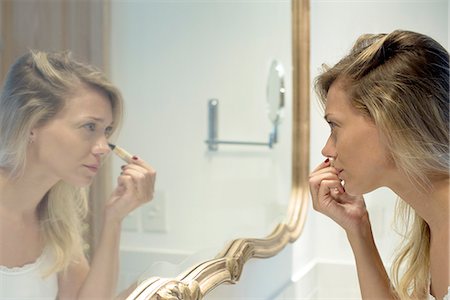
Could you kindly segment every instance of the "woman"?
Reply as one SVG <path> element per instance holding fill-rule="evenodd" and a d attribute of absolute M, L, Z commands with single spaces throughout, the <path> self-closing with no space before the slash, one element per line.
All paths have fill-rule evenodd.
<path fill-rule="evenodd" d="M 82 224 L 86 214 L 87 200 L 84 188 L 92 182 L 105 156 L 109 153 L 108 140 L 120 123 L 122 115 L 122 99 L 119 92 L 100 72 L 89 66 L 76 62 L 66 53 L 48 53 L 35 51 L 28 53 L 19 58 L 9 71 L 0 97 L 0 299 L 113 299 L 118 275 L 118 263 L 121 221 L 130 212 L 153 197 L 155 171 L 142 159 L 134 156 L 131 162 L 124 166 L 103 213 L 103 227 L 95 254 L 89 267 L 83 251 Z"/>
<path fill-rule="evenodd" d="M 327 69 L 316 80 L 316 90 L 325 109 L 325 118 L 331 128 L 331 134 L 321 153 L 328 158 L 310 174 L 310 189 L 314 208 L 332 219 L 344 229 L 355 257 L 360 287 L 363 299 L 426 299 L 433 296 L 438 300 L 447 295 L 450 283 L 449 246 L 449 54 L 442 46 L 428 36 L 413 32 L 397 30 L 389 34 L 365 35 L 360 37 L 348 55 L 331 68 Z M 397 216 L 403 216 L 408 229 L 404 236 L 404 242 L 393 264 L 393 284 L 387 275 L 374 242 L 369 217 L 362 195 L 383 186 L 390 188 L 401 198 Z"/>

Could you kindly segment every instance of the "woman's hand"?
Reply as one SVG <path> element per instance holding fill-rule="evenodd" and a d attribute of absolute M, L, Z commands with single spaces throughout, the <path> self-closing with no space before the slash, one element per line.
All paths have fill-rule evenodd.
<path fill-rule="evenodd" d="M 132 210 L 149 201 L 153 198 L 156 173 L 153 168 L 144 161 L 134 156 L 129 163 L 122 167 L 122 172 L 117 180 L 117 186 L 113 191 L 109 202 L 105 205 L 103 225 L 96 247 L 92 261 L 90 265 L 83 275 L 84 282 L 77 292 L 78 296 L 77 299 L 113 299 L 116 289 L 119 273 L 120 241 L 121 222 Z M 80 268 L 78 262 L 76 267 Z M 72 279 L 69 283 L 73 283 Z"/>
<path fill-rule="evenodd" d="M 129 164 L 122 166 L 122 172 L 117 181 L 117 186 L 113 192 L 109 203 L 107 204 L 106 209 L 107 216 L 115 219 L 121 221 L 133 210 L 143 204 L 153 199 L 156 174 L 155 170 L 143 160 L 137 157 L 134 157 Z"/>
<path fill-rule="evenodd" d="M 368 221 L 368 216 L 363 197 L 361 196 L 353 196 L 346 193 L 338 176 L 338 170 L 331 165 L 329 159 L 322 163 L 310 174 L 309 181 L 311 195 L 314 209 L 328 216 L 341 226 L 347 233 L 358 231 L 362 222 Z"/>

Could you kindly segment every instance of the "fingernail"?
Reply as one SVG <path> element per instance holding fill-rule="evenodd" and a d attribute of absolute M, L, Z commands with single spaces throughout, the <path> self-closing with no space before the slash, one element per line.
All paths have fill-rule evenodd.
<path fill-rule="evenodd" d="M 137 156 L 133 156 L 132 159 L 134 160 L 138 160 L 138 157 Z"/>
<path fill-rule="evenodd" d="M 324 162 L 324 163 L 328 163 L 329 162 L 329 158 L 327 158 Z"/>

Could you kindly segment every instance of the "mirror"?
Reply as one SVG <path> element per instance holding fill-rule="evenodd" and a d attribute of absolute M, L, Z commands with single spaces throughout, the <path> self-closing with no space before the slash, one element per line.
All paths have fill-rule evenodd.
<path fill-rule="evenodd" d="M 1 2 L 1 27 L 6 47 L 2 52 L 2 71 L 17 53 L 29 47 L 52 50 L 70 47 L 75 55 L 102 67 L 123 93 L 126 103 L 126 114 L 118 145 L 151 163 L 158 172 L 156 193 L 153 201 L 130 214 L 123 223 L 121 246 L 121 260 L 120 289 L 138 278 L 149 279 L 140 288 L 150 295 L 161 288 L 170 289 L 167 285 L 186 287 L 201 298 L 223 282 L 235 283 L 239 279 L 245 263 L 253 257 L 263 258 L 275 255 L 299 236 L 304 221 L 307 189 L 304 185 L 309 167 L 308 137 L 308 58 L 303 56 L 301 65 L 299 55 L 308 52 L 308 31 L 300 32 L 307 24 L 308 1 L 295 0 L 291 1 L 129 1 L 111 0 L 107 1 L 53 2 Z M 267 66 L 275 56 L 286 67 L 283 124 L 279 131 L 280 138 L 276 149 L 235 147 L 212 153 L 205 150 L 204 139 L 206 132 L 206 100 L 213 98 L 221 100 L 222 116 L 219 120 L 222 137 L 228 138 L 265 140 L 272 126 L 267 120 L 267 109 L 261 102 L 267 95 Z M 100 223 L 96 214 L 109 191 L 120 171 L 121 162 L 113 159 L 110 169 L 106 169 L 91 189 L 94 208 L 90 230 L 94 232 L 92 240 L 95 246 L 95 231 Z M 39 18 L 38 26 L 31 28 L 23 20 Z M 24 35 L 26 48 L 16 42 L 18 34 Z M 282 106 L 279 100 L 274 106 L 278 112 Z M 61 18 L 61 8 L 65 9 L 63 14 L 72 18 Z M 8 29 L 13 23 L 16 33 Z M 18 17 L 10 13 L 25 13 Z M 31 39 L 37 44 L 28 44 Z M 169 267 L 161 266 L 164 261 Z"/>
<path fill-rule="evenodd" d="M 283 109 L 285 105 L 285 96 L 284 73 L 284 69 L 282 64 L 278 60 L 273 60 L 270 67 L 268 79 L 267 84 L 267 101 L 268 115 L 271 122 L 275 125 L 279 124 L 283 117 Z"/>
<path fill-rule="evenodd" d="M 293 16 L 288 27 L 292 29 L 292 40 L 289 36 L 289 56 L 292 60 L 292 74 L 286 74 L 286 84 L 292 82 L 292 90 L 286 89 L 286 112 L 288 116 L 284 125 L 289 124 L 288 134 L 284 133 L 280 148 L 268 153 L 251 150 L 234 150 L 209 153 L 207 158 L 210 162 L 227 165 L 240 170 L 235 175 L 242 171 L 239 164 L 244 163 L 248 169 L 247 160 L 256 160 L 259 166 L 257 170 L 261 171 L 261 161 L 257 160 L 266 155 L 272 159 L 288 154 L 292 159 L 289 163 L 290 184 L 288 194 L 280 194 L 276 197 L 281 205 L 276 206 L 264 204 L 273 212 L 275 207 L 281 218 L 270 218 L 276 222 L 267 222 L 268 226 L 263 226 L 266 230 L 249 232 L 245 225 L 241 224 L 233 230 L 241 236 L 252 236 L 260 238 L 242 238 L 233 240 L 214 256 L 200 260 L 177 275 L 164 278 L 150 273 L 128 299 L 186 299 L 201 299 L 222 283 L 236 283 L 240 278 L 247 261 L 253 258 L 267 258 L 278 254 L 287 244 L 296 240 L 301 233 L 306 216 L 308 193 L 307 181 L 309 168 L 309 7 L 309 1 L 304 1 L 292 1 L 284 12 Z M 219 210 L 228 215 L 228 226 L 235 222 L 239 223 L 240 218 L 252 223 L 257 221 L 251 217 L 257 213 L 261 203 L 253 203 L 250 210 L 246 211 L 246 201 L 251 201 L 254 196 L 248 195 L 243 197 L 233 194 L 225 200 L 233 202 L 233 210 L 226 210 L 227 204 L 223 203 Z M 243 123 L 239 122 L 240 112 L 250 105 L 245 101 L 239 101 L 232 112 L 234 123 L 223 127 L 245 131 L 243 126 L 252 127 L 248 119 Z M 280 180 L 280 173 L 270 174 L 270 183 L 264 184 L 264 193 L 270 191 L 271 184 Z M 233 72 L 233 78 L 227 78 L 235 83 L 246 79 L 239 76 L 239 72 Z M 284 5 L 280 2 L 269 4 L 268 17 L 273 20 L 273 5 Z M 224 230 L 218 231 L 220 226 L 213 229 L 225 241 L 228 237 Z M 245 24 L 249 23 L 251 11 L 242 12 L 245 16 Z M 217 226 L 221 224 L 220 217 L 207 226 Z M 200 233 L 195 233 L 189 237 L 201 237 L 204 242 L 206 238 Z M 282 105 L 279 100 L 275 105 L 278 112 Z M 292 140 L 283 144 L 287 136 L 292 136 Z M 274 28 L 273 24 L 265 28 L 270 32 Z M 211 172 L 207 175 L 213 178 L 218 175 Z M 215 16 L 211 18 L 220 23 L 220 19 Z M 247 45 L 241 45 L 240 49 L 245 49 Z M 239 177 L 239 180 L 245 182 L 245 178 Z M 261 184 L 253 187 L 259 190 Z M 207 211 L 217 217 L 214 211 Z M 229 16 L 235 22 L 237 18 Z M 269 44 L 278 44 L 272 40 Z M 283 201 L 289 198 L 289 204 Z M 227 80 L 220 83 L 227 85 Z M 235 130 L 229 131 L 233 133 L 240 132 Z M 223 37 L 219 31 L 216 35 Z M 254 87 L 245 86 L 247 90 Z M 225 191 L 215 185 L 218 190 Z"/>
<path fill-rule="evenodd" d="M 204 142 L 207 135 L 207 101 L 215 97 L 221 103 L 218 124 L 221 140 L 266 141 L 273 125 L 267 119 L 267 111 L 264 101 L 266 97 L 267 67 L 275 56 L 285 66 L 292 66 L 291 5 L 289 1 L 264 2 L 256 1 L 111 1 L 110 78 L 120 87 L 125 99 L 126 114 L 117 145 L 149 162 L 157 171 L 155 198 L 124 220 L 121 245 L 122 251 L 123 287 L 144 273 L 159 276 L 154 266 L 162 261 L 178 265 L 197 256 L 195 263 L 212 257 L 231 241 L 241 237 L 264 237 L 285 218 L 291 193 L 292 171 L 292 71 L 285 74 L 285 99 L 286 117 L 279 129 L 277 144 L 275 148 L 221 145 L 218 152 L 209 152 Z M 120 161 L 113 158 L 112 177 L 116 178 L 120 172 Z M 142 33 L 138 28 L 146 28 Z"/>

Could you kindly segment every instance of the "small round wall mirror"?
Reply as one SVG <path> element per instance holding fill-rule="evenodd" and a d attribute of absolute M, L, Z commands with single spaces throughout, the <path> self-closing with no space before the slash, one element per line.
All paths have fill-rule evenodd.
<path fill-rule="evenodd" d="M 285 103 L 285 97 L 284 74 L 284 69 L 282 65 L 279 61 L 273 60 L 270 67 L 268 79 L 267 84 L 267 94 L 268 114 L 269 118 L 274 125 L 280 123 L 282 118 L 283 110 Z"/>

